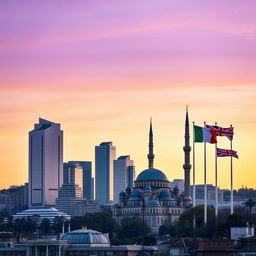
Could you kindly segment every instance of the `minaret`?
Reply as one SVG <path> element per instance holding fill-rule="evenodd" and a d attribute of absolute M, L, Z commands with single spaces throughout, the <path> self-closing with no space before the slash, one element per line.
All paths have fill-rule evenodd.
<path fill-rule="evenodd" d="M 190 153 L 191 149 L 190 144 L 189 125 L 188 108 L 187 106 L 186 110 L 185 129 L 185 146 L 183 147 L 184 153 L 184 163 L 183 167 L 184 171 L 184 187 L 185 191 L 184 206 L 189 206 L 192 202 L 192 200 L 190 194 L 190 171 L 191 167 L 190 160 Z"/>
<path fill-rule="evenodd" d="M 150 123 L 149 138 L 149 152 L 147 156 L 148 158 L 149 167 L 148 165 L 149 170 L 151 168 L 153 168 L 153 162 L 154 158 L 153 149 L 153 135 L 152 124 L 152 120 L 150 117 Z"/>

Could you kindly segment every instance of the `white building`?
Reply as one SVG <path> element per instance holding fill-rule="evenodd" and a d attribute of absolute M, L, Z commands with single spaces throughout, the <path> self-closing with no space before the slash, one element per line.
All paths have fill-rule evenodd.
<path fill-rule="evenodd" d="M 135 169 L 134 165 L 133 160 L 130 159 L 130 156 L 126 155 L 128 156 L 121 156 L 116 160 L 114 160 L 114 201 L 117 202 L 119 201 L 119 193 L 124 190 L 128 187 L 133 187 L 133 181 L 135 177 Z"/>
<path fill-rule="evenodd" d="M 104 142 L 97 146 L 95 148 L 95 171 L 96 193 L 96 199 L 100 205 L 108 203 L 114 199 L 113 194 L 114 189 L 113 188 L 113 162 L 116 158 L 116 149 L 112 144 L 112 142 Z"/>
<path fill-rule="evenodd" d="M 60 124 L 55 123 L 39 118 L 39 123 L 34 125 L 34 130 L 29 132 L 29 207 L 42 207 L 53 206 L 55 205 L 55 201 L 58 195 L 58 191 L 61 186 L 63 182 L 63 132 L 60 128 Z"/>

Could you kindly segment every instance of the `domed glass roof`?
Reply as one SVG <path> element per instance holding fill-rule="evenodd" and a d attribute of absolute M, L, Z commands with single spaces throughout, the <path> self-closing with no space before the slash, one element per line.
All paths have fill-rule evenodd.
<path fill-rule="evenodd" d="M 153 168 L 149 168 L 151 169 L 147 169 L 141 172 L 137 177 L 136 181 L 144 181 L 151 180 L 164 181 L 168 181 L 168 180 L 165 174 L 160 170 Z"/>
<path fill-rule="evenodd" d="M 109 245 L 110 243 L 109 239 L 106 235 L 94 230 L 86 230 L 80 229 L 82 230 L 78 230 L 72 231 L 63 235 L 61 238 L 61 240 L 66 240 L 71 244 L 76 244 L 99 245 L 97 244 L 105 245 Z"/>

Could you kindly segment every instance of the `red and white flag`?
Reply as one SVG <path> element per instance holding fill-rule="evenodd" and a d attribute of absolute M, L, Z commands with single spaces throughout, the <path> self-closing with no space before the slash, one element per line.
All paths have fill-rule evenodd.
<path fill-rule="evenodd" d="M 217 152 L 215 153 L 217 153 L 217 157 L 224 157 L 229 156 L 234 157 L 238 159 L 237 151 L 224 149 L 217 148 Z"/>
<path fill-rule="evenodd" d="M 206 128 L 210 128 L 211 133 L 215 134 L 217 136 L 226 136 L 229 140 L 233 140 L 234 131 L 234 127 L 224 128 L 218 126 L 206 125 Z"/>

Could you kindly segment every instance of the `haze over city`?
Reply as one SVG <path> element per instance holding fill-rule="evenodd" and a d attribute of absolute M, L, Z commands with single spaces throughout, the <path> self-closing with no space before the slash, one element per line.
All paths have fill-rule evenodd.
<path fill-rule="evenodd" d="M 133 1 L 77 1 L 71 5 L 69 1 L 54 2 L 2 1 L 0 5 L 0 27 L 1 31 L 0 58 L 0 159 L 1 165 L 0 188 L 22 184 L 28 180 L 28 133 L 40 117 L 59 123 L 64 133 L 64 161 L 75 159 L 94 161 L 94 147 L 103 141 L 112 141 L 119 155 L 131 155 L 136 167 L 136 174 L 147 168 L 148 136 L 149 118 L 153 117 L 155 166 L 164 171 L 169 179 L 183 178 L 184 174 L 182 167 L 183 162 L 184 128 L 186 104 L 189 106 L 190 127 L 193 121 L 202 126 L 204 121 L 226 127 L 232 124 L 235 128 L 233 147 L 238 151 L 239 159 L 234 159 L 234 188 L 245 186 L 255 188 L 254 171 L 256 162 L 253 149 L 256 142 L 255 130 L 256 116 L 255 106 L 256 88 L 255 66 L 256 42 L 256 4 L 252 1 L 159 1 Z M 221 188 L 229 188 L 229 159 L 219 159 L 219 184 Z M 208 183 L 214 183 L 214 146 L 209 144 L 207 153 L 208 175 Z M 197 155 L 197 183 L 203 183 L 203 158 L 202 145 L 196 145 Z M 229 141 L 225 138 L 218 138 L 219 147 L 229 148 Z"/>

